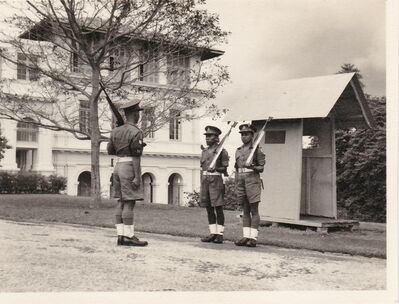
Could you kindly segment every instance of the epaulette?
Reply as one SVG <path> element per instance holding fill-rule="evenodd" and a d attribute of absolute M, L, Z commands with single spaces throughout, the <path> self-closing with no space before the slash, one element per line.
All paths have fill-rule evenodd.
<path fill-rule="evenodd" d="M 136 125 L 138 124 L 128 123 L 127 124 L 134 127 L 141 132 L 143 131 Z"/>

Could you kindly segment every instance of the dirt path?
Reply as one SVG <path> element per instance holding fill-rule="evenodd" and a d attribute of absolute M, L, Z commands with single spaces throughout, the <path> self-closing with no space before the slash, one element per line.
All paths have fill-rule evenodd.
<path fill-rule="evenodd" d="M 23 223 L 0 220 L 0 292 L 73 291 L 157 291 L 162 290 L 195 291 L 270 290 L 373 290 L 385 288 L 386 260 L 336 254 L 325 254 L 312 251 L 285 249 L 268 246 L 260 246 L 253 249 L 236 247 L 233 243 L 227 242 L 222 245 L 200 243 L 198 239 L 151 234 L 139 234 L 140 238 L 150 241 L 149 246 L 144 248 L 115 247 L 115 237 L 113 229 L 50 224 Z"/>

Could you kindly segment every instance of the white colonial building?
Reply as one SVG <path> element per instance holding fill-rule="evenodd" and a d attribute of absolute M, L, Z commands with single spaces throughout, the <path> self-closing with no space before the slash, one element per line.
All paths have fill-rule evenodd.
<path fill-rule="evenodd" d="M 198 120 L 185 120 L 185 115 L 190 115 L 194 113 L 180 113 L 180 117 L 173 118 L 162 128 L 152 133 L 145 138 L 146 145 L 142 162 L 142 176 L 145 192 L 145 202 L 152 203 L 185 205 L 184 193 L 199 189 L 200 179 L 199 162 L 201 150 L 200 146 L 203 141 L 203 131 L 204 125 Z M 60 131 L 53 131 L 35 126 L 29 122 L 30 117 L 26 117 L 24 122 L 18 122 L 4 119 L 0 120 L 1 135 L 5 137 L 12 148 L 5 151 L 4 157 L 1 161 L 0 170 L 13 172 L 24 171 L 35 172 L 46 175 L 56 174 L 67 177 L 67 188 L 65 192 L 69 195 L 86 196 L 90 195 L 90 140 L 78 140 L 68 132 Z M 15 54 L 17 64 L 12 64 L 3 60 L 1 64 L 1 79 L 14 79 L 16 84 L 23 91 L 25 85 L 37 80 L 37 76 L 34 71 L 17 63 L 23 61 L 23 54 Z M 101 144 L 100 169 L 102 192 L 103 197 L 109 197 L 111 189 L 111 179 L 114 161 L 112 156 L 107 155 L 105 142 Z M 89 110 L 86 103 L 80 102 L 79 108 L 80 128 L 88 128 Z M 167 77 L 161 73 L 147 81 L 149 87 L 169 85 Z M 224 52 L 209 50 L 208 55 L 199 60 L 205 60 L 219 56 Z M 186 71 L 190 71 L 190 65 L 195 63 L 198 58 L 193 58 L 184 62 Z M 71 60 L 71 70 L 75 72 L 76 61 Z M 146 85 L 146 79 L 141 79 L 141 85 Z"/>

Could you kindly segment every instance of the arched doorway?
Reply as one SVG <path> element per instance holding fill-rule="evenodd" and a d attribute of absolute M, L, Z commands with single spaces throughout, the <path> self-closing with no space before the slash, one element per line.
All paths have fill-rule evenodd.
<path fill-rule="evenodd" d="M 91 192 L 91 174 L 89 171 L 85 171 L 81 173 L 78 178 L 78 191 L 77 195 L 80 196 L 90 196 Z"/>
<path fill-rule="evenodd" d="M 169 177 L 168 182 L 168 204 L 175 205 L 181 205 L 182 203 L 182 192 L 183 180 L 180 174 L 176 173 L 174 173 Z"/>
<path fill-rule="evenodd" d="M 154 191 L 155 179 L 153 175 L 149 173 L 144 173 L 142 176 L 142 180 L 144 192 L 144 202 L 147 203 L 153 203 L 154 201 Z"/>

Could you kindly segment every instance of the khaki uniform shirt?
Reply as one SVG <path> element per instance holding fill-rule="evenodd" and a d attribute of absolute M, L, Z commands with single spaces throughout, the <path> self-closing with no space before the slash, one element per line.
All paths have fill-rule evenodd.
<path fill-rule="evenodd" d="M 201 164 L 201 168 L 203 171 L 207 171 L 216 153 L 217 145 L 213 145 L 215 146 L 205 148 L 202 152 L 200 164 Z M 223 148 L 222 151 L 219 156 L 216 162 L 216 168 L 221 167 L 225 167 L 227 168 L 229 164 L 229 157 L 227 151 Z"/>
<path fill-rule="evenodd" d="M 115 155 L 119 157 L 128 156 L 141 156 L 143 149 L 143 134 L 142 130 L 132 123 L 127 122 L 123 125 L 113 129 L 110 136 L 110 141 L 108 142 L 107 149 L 109 155 Z"/>
<path fill-rule="evenodd" d="M 242 145 L 241 147 L 237 148 L 235 156 L 236 161 L 235 164 L 235 168 L 245 168 L 245 164 L 247 160 L 249 155 L 251 152 L 253 148 L 251 145 Z M 252 164 L 256 166 L 264 166 L 265 164 L 265 155 L 261 148 L 258 146 L 254 154 Z"/>

